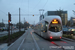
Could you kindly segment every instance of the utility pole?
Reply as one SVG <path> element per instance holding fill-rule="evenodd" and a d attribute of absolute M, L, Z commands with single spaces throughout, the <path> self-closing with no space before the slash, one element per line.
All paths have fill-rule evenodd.
<path fill-rule="evenodd" d="M 3 24 L 3 20 L 2 18 L 2 22 Z"/>
<path fill-rule="evenodd" d="M 11 40 L 12 42 L 12 25 L 14 24 L 10 23 L 10 27 L 11 31 L 10 29 L 11 33 L 10 32 L 11 38 L 10 36 Z"/>
<path fill-rule="evenodd" d="M 20 18 L 20 7 L 19 9 L 19 31 L 21 31 L 21 27 Z"/>
<path fill-rule="evenodd" d="M 8 11 L 8 47 L 10 44 L 10 25 L 11 19 L 11 15 Z"/>
<path fill-rule="evenodd" d="M 25 30 L 25 17 L 24 19 L 24 32 Z"/>
<path fill-rule="evenodd" d="M 35 20 L 34 22 L 34 27 L 35 25 Z"/>

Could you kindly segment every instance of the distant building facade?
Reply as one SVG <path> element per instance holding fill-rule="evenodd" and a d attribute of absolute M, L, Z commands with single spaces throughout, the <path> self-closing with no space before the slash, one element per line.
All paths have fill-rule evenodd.
<path fill-rule="evenodd" d="M 68 20 L 67 19 L 67 11 L 48 11 L 43 15 L 45 16 L 41 15 L 40 18 L 41 21 L 44 17 L 51 15 L 59 15 L 60 16 L 62 20 L 62 24 L 65 25 L 66 25 Z"/>
<path fill-rule="evenodd" d="M 75 17 L 71 17 L 70 22 L 70 23 L 72 27 L 75 23 Z"/>

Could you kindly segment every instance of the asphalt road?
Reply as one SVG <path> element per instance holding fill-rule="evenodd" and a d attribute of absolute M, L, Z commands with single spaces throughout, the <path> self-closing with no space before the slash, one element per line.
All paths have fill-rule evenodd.
<path fill-rule="evenodd" d="M 25 33 L 17 40 L 12 44 L 14 45 L 9 46 L 7 50 L 75 50 L 75 42 L 68 41 L 63 39 L 59 40 L 53 40 L 49 41 L 51 40 L 46 40 L 39 36 L 35 33 L 33 33 L 34 30 L 30 28 L 30 29 L 27 30 L 26 33 Z"/>
<path fill-rule="evenodd" d="M 7 35 L 8 35 L 8 31 L 2 31 L 4 32 L 0 32 L 0 37 Z M 12 30 L 12 33 L 20 31 L 18 30 L 20 29 L 16 29 Z M 24 31 L 24 29 L 21 29 L 21 31 Z M 11 31 L 10 32 L 11 34 Z"/>

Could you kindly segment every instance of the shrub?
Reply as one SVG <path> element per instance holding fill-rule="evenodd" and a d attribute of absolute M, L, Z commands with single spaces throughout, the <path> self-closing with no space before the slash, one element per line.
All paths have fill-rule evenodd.
<path fill-rule="evenodd" d="M 63 38 L 64 37 L 72 39 L 72 36 L 70 35 L 63 34 Z"/>
<path fill-rule="evenodd" d="M 12 33 L 14 34 L 10 35 L 10 40 L 15 39 L 21 36 L 25 31 L 19 31 L 21 32 Z M 1 37 L 0 38 L 0 42 L 6 42 L 4 41 L 8 42 L 8 35 L 5 36 Z"/>

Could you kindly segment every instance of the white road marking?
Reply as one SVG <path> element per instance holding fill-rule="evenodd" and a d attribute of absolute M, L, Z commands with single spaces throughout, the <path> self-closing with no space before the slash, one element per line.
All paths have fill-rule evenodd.
<path fill-rule="evenodd" d="M 36 46 L 37 50 L 40 50 L 40 48 L 37 43 L 33 36 L 32 31 L 31 33 L 32 37 Z"/>
<path fill-rule="evenodd" d="M 10 48 L 13 44 L 14 46 L 14 44 L 17 40 L 9 46 L 6 50 L 8 50 L 8 48 Z"/>
<path fill-rule="evenodd" d="M 13 44 L 14 46 L 14 44 L 17 40 L 9 46 L 4 47 L 2 50 L 8 50 Z M 27 31 L 26 30 L 26 32 L 27 32 Z M 25 34 L 26 34 L 26 33 L 25 32 Z M 24 34 L 23 33 L 23 35 L 24 35 Z"/>
<path fill-rule="evenodd" d="M 24 49 L 23 48 L 23 50 L 24 50 Z"/>
<path fill-rule="evenodd" d="M 44 50 L 44 48 L 41 49 Z"/>
<path fill-rule="evenodd" d="M 26 38 L 24 38 L 21 43 L 17 50 L 19 50 L 23 43 L 25 39 Z"/>
<path fill-rule="evenodd" d="M 24 38 L 21 43 L 17 50 L 21 50 L 20 49 L 23 43 L 26 38 Z"/>
<path fill-rule="evenodd" d="M 32 49 L 34 50 L 34 48 Z"/>

